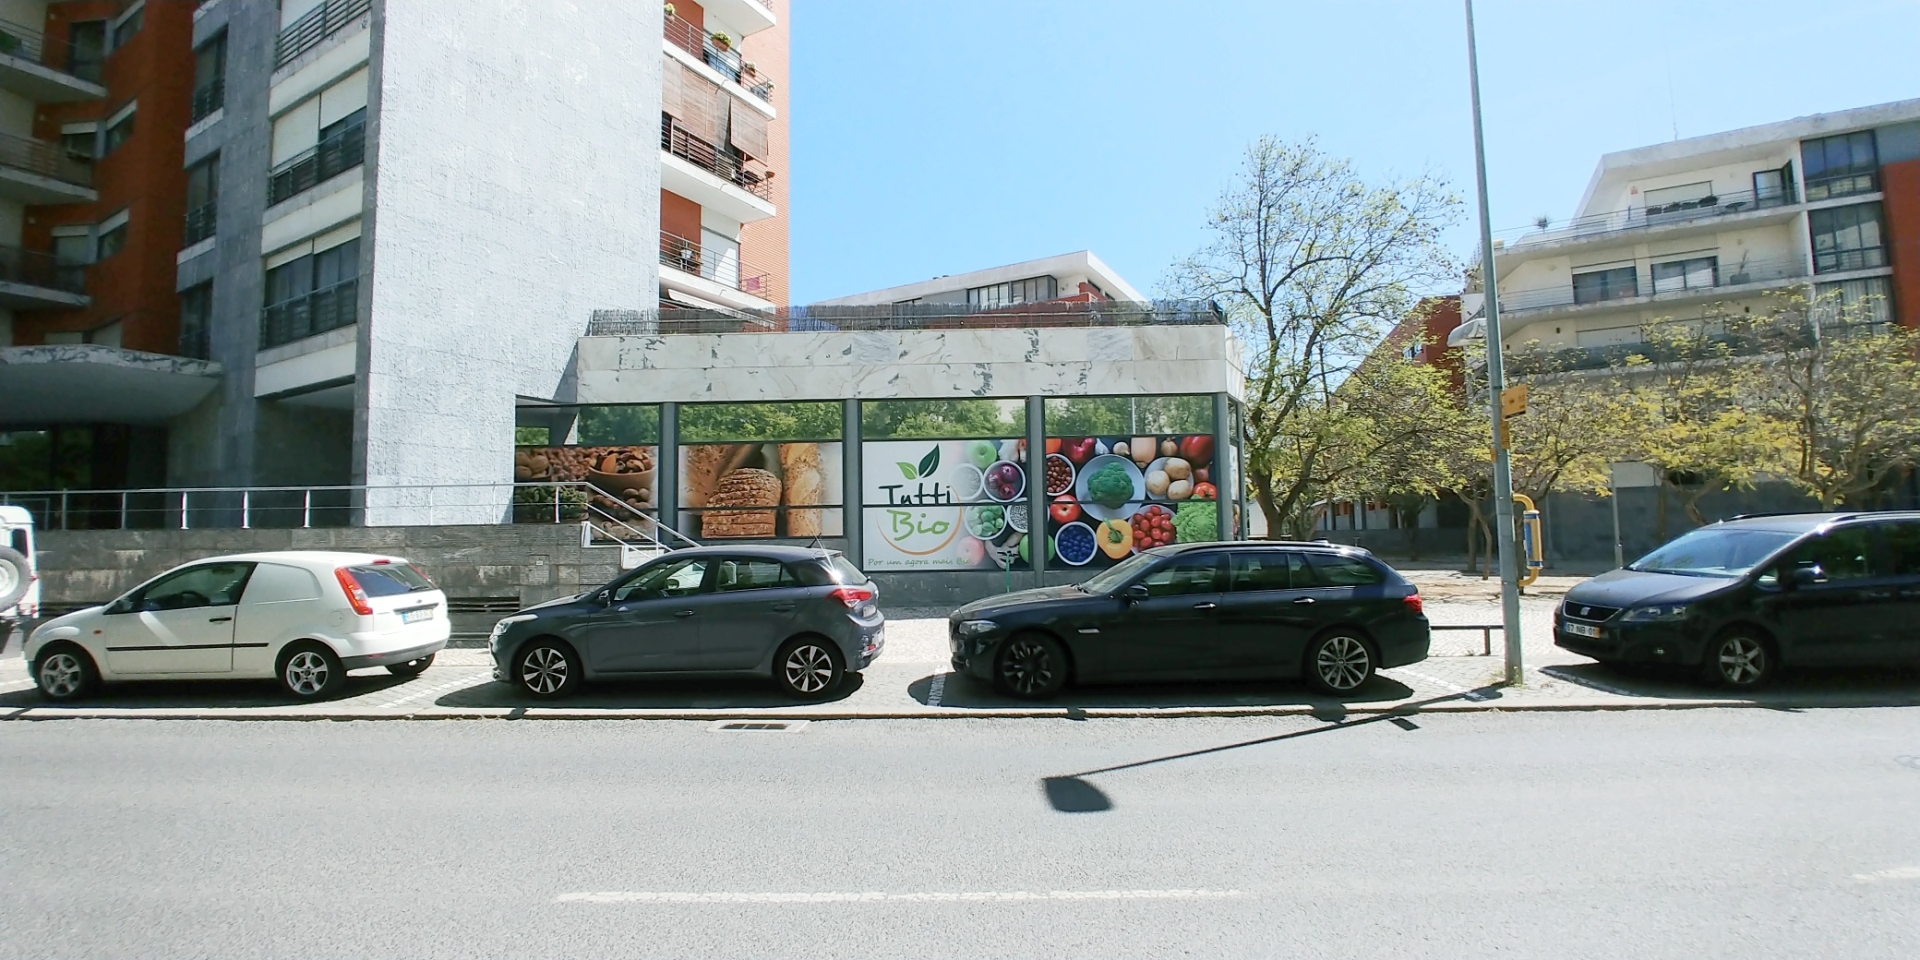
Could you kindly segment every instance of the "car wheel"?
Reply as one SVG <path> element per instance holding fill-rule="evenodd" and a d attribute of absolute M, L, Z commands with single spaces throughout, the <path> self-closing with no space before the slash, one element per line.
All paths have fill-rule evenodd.
<path fill-rule="evenodd" d="M 1708 645 L 1702 665 L 1702 678 L 1711 685 L 1743 690 L 1757 689 L 1767 683 L 1774 676 L 1778 659 L 1770 643 L 1762 637 L 1748 631 L 1734 631 L 1720 636 Z"/>
<path fill-rule="evenodd" d="M 529 643 L 516 658 L 514 681 L 522 691 L 540 699 L 554 699 L 572 694 L 578 687 L 581 671 L 577 655 L 570 646 L 555 640 L 536 640 Z"/>
<path fill-rule="evenodd" d="M 1055 638 L 1035 633 L 1016 634 L 1001 644 L 995 662 L 994 674 L 996 687 L 1003 693 L 1024 699 L 1046 699 L 1055 696 L 1063 689 L 1067 679 L 1068 663 L 1064 648 Z"/>
<path fill-rule="evenodd" d="M 844 657 L 833 643 L 819 638 L 802 637 L 790 641 L 781 648 L 774 658 L 774 678 L 780 689 L 790 696 L 806 700 L 819 700 L 831 695 L 839 686 L 844 676 Z"/>
<path fill-rule="evenodd" d="M 42 696 L 54 702 L 70 702 L 86 696 L 97 687 L 99 680 L 98 672 L 89 655 L 78 647 L 64 643 L 50 646 L 33 666 L 32 674 Z"/>
<path fill-rule="evenodd" d="M 1319 637 L 1308 648 L 1304 673 L 1309 686 L 1322 693 L 1337 696 L 1350 695 L 1371 679 L 1375 673 L 1376 663 L 1368 642 L 1351 631 L 1335 631 Z"/>
<path fill-rule="evenodd" d="M 398 677 L 409 678 L 417 676 L 429 668 L 435 660 L 435 653 L 403 663 L 388 665 L 385 669 L 391 674 Z"/>
<path fill-rule="evenodd" d="M 345 671 L 338 657 L 324 645 L 313 641 L 292 645 L 283 655 L 278 673 L 281 684 L 286 691 L 298 699 L 311 701 L 324 699 L 336 692 L 344 681 Z"/>

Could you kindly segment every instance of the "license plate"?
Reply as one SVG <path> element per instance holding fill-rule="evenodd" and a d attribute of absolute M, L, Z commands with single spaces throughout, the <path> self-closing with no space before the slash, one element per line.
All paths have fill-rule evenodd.
<path fill-rule="evenodd" d="M 1577 636 L 1592 638 L 1600 638 L 1603 631 L 1599 627 L 1573 623 L 1566 623 L 1563 628 L 1567 633 Z"/>
<path fill-rule="evenodd" d="M 412 623 L 434 619 L 434 608 L 426 607 L 401 612 L 402 623 Z"/>

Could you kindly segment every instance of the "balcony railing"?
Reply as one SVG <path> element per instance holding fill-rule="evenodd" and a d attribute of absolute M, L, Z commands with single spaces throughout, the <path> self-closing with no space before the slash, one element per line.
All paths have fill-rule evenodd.
<path fill-rule="evenodd" d="M 1745 191 L 1590 215 L 1546 227 L 1507 232 L 1506 237 L 1512 247 L 1587 238 L 1622 232 L 1655 228 L 1698 220 L 1748 213 L 1759 210 L 1792 205 L 1798 201 L 1789 186 L 1786 190 L 1763 192 Z"/>
<path fill-rule="evenodd" d="M 760 174 L 746 168 L 743 158 L 731 153 L 717 149 L 714 145 L 692 133 L 669 115 L 663 113 L 661 148 L 763 199 L 771 199 L 771 174 Z"/>
<path fill-rule="evenodd" d="M 276 69 L 287 64 L 328 37 L 369 12 L 372 0 L 327 0 L 280 31 L 276 46 Z"/>
<path fill-rule="evenodd" d="M 0 246 L 0 281 L 39 287 L 77 294 L 85 294 L 84 268 L 62 263 L 51 254 L 8 246 Z"/>
<path fill-rule="evenodd" d="M 262 349 L 292 342 L 332 330 L 352 325 L 357 322 L 357 278 L 352 278 L 284 302 L 267 306 L 263 311 L 260 344 Z"/>
<path fill-rule="evenodd" d="M 224 77 L 217 77 L 208 83 L 195 89 L 192 95 L 192 100 L 190 122 L 196 123 L 220 109 L 224 103 Z"/>
<path fill-rule="evenodd" d="M 96 59 L 76 59 L 70 42 L 49 40 L 38 30 L 0 18 L 0 56 L 8 56 L 27 61 L 90 82 L 98 83 L 101 79 L 100 72 L 103 61 Z"/>
<path fill-rule="evenodd" d="M 1880 188 L 1877 171 L 1862 171 L 1807 179 L 1805 187 L 1806 197 L 1810 202 L 1878 192 Z"/>
<path fill-rule="evenodd" d="M 737 249 L 726 251 L 703 247 L 700 243 L 663 231 L 660 235 L 660 263 L 664 266 L 694 275 L 744 293 L 765 299 L 769 291 L 769 272 L 746 263 L 739 257 Z"/>
<path fill-rule="evenodd" d="M 1019 329 L 1071 327 L 1225 326 L 1227 316 L 1215 302 L 1198 300 L 1144 302 L 1112 301 L 1055 301 L 996 308 L 976 308 L 961 304 L 886 304 L 871 306 L 792 306 L 769 311 L 667 310 L 595 310 L 590 319 L 587 336 L 649 336 L 665 334 L 760 333 L 844 331 L 911 331 L 980 328 Z"/>
<path fill-rule="evenodd" d="M 217 201 L 210 201 L 189 211 L 186 215 L 184 244 L 190 246 L 214 236 L 216 228 L 217 212 Z"/>
<path fill-rule="evenodd" d="M 270 172 L 269 206 L 275 205 L 300 194 L 346 171 L 362 165 L 365 154 L 365 127 L 363 121 L 345 127 L 324 139 L 315 147 L 285 161 Z"/>
<path fill-rule="evenodd" d="M 93 183 L 93 169 L 91 165 L 74 160 L 62 149 L 55 145 L 37 140 L 9 135 L 0 134 L 0 166 L 10 167 L 80 186 L 91 187 Z"/>
<path fill-rule="evenodd" d="M 690 23 L 672 15 L 665 17 L 665 35 L 667 40 L 764 101 L 772 102 L 773 82 L 748 69 L 748 63 L 736 48 L 721 49 L 714 42 L 712 37 Z"/>
<path fill-rule="evenodd" d="M 1885 267 L 1888 263 L 1887 250 L 1883 245 L 1853 249 L 1820 251 L 1814 253 L 1815 273 L 1826 274 Z"/>
<path fill-rule="evenodd" d="M 1609 287 L 1605 293 L 1597 296 L 1583 291 L 1577 295 L 1571 283 L 1556 288 L 1504 292 L 1499 296 L 1502 314 L 1578 305 L 1583 307 L 1620 300 L 1656 299 L 1700 295 L 1705 292 L 1807 276 L 1805 263 L 1796 257 L 1739 264 L 1721 263 L 1709 271 L 1693 271 L 1682 277 L 1654 279 L 1649 270 L 1638 270 L 1635 284 Z"/>

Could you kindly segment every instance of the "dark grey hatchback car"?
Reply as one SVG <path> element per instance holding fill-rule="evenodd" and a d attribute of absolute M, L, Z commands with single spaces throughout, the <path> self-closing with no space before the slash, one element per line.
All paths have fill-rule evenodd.
<path fill-rule="evenodd" d="M 531 607 L 498 622 L 489 641 L 496 678 L 538 698 L 556 698 L 575 692 L 583 681 L 645 675 L 753 675 L 772 678 L 785 694 L 814 701 L 832 695 L 847 673 L 862 670 L 878 656 L 884 644 L 884 618 L 877 604 L 878 590 L 853 563 L 836 551 L 774 546 L 694 547 L 666 554 L 593 591 Z"/>

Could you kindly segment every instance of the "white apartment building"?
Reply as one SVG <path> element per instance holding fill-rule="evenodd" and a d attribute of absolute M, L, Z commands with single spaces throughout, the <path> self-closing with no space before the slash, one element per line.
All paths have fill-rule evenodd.
<path fill-rule="evenodd" d="M 1059 300 L 1111 300 L 1142 303 L 1148 299 L 1088 250 L 1071 253 L 926 280 L 823 301 L 816 306 L 937 305 L 964 306 L 982 310 Z"/>

